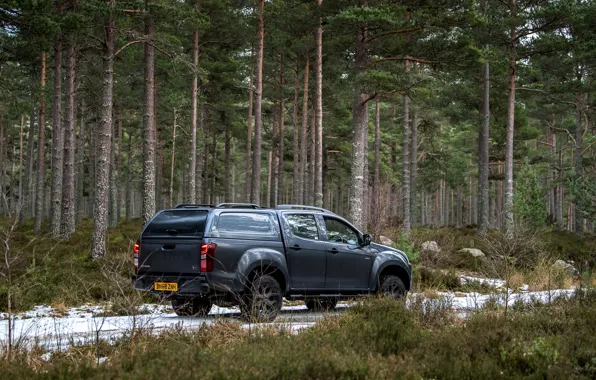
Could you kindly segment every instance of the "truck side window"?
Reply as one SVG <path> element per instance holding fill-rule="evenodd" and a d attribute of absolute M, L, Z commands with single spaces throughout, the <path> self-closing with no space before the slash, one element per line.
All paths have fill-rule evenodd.
<path fill-rule="evenodd" d="M 326 217 L 324 217 L 325 225 L 327 232 L 327 236 L 329 241 L 339 243 L 354 244 L 358 244 L 358 235 L 354 230 L 344 223 L 337 219 Z"/>
<path fill-rule="evenodd" d="M 298 237 L 306 239 L 315 240 L 319 240 L 318 229 L 315 219 L 313 215 L 303 214 L 289 214 L 291 215 L 286 215 L 286 219 L 290 227 L 292 234 Z"/>

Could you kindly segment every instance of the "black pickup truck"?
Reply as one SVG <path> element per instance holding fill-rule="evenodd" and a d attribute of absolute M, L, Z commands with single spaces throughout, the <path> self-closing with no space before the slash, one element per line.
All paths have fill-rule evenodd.
<path fill-rule="evenodd" d="M 221 204 L 216 206 L 208 205 L 180 205 L 173 209 L 161 210 L 147 223 L 134 247 L 135 273 L 132 280 L 135 289 L 145 291 L 170 299 L 177 315 L 206 315 L 214 304 L 225 306 L 238 305 L 245 316 L 252 320 L 273 321 L 281 308 L 283 298 L 304 300 L 309 309 L 327 310 L 335 307 L 338 300 L 369 294 L 377 294 L 399 298 L 405 296 L 411 285 L 411 266 L 405 253 L 393 248 L 373 243 L 370 235 L 362 233 L 343 218 L 325 209 L 298 205 L 282 205 L 269 209 L 249 204 Z"/>

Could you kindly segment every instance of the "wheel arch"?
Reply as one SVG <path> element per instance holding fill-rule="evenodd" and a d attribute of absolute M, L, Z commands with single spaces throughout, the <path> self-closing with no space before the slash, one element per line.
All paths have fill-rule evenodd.
<path fill-rule="evenodd" d="M 379 289 L 380 284 L 381 280 L 384 276 L 390 275 L 394 275 L 401 279 L 405 286 L 407 291 L 410 291 L 411 285 L 411 274 L 401 265 L 397 262 L 387 262 L 380 267 L 373 278 L 374 284 L 370 287 L 375 290 Z"/>

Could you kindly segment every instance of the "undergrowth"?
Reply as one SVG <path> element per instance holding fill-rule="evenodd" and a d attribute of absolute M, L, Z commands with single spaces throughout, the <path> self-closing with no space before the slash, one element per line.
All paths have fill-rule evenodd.
<path fill-rule="evenodd" d="M 174 330 L 157 336 L 140 334 L 134 341 L 128 339 L 109 347 L 101 347 L 99 355 L 107 358 L 104 364 L 97 364 L 97 347 L 81 347 L 54 355 L 48 362 L 31 359 L 31 353 L 20 352 L 13 360 L 0 360 L 0 373 L 3 377 L 78 378 L 146 378 L 278 379 L 347 378 L 354 379 L 423 378 L 459 379 L 464 378 L 561 378 L 588 379 L 596 377 L 596 317 L 596 292 L 579 292 L 569 300 L 559 299 L 550 304 L 511 308 L 507 315 L 492 310 L 475 313 L 463 323 L 449 314 L 448 308 L 424 303 L 409 309 L 397 301 L 372 299 L 352 308 L 340 317 L 323 320 L 313 328 L 294 335 L 282 330 L 248 330 L 234 324 L 218 324 L 191 332 Z"/>

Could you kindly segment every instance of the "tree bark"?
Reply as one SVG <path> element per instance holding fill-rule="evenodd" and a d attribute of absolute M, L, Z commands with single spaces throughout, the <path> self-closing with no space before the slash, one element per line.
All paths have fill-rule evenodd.
<path fill-rule="evenodd" d="M 299 64 L 297 58 L 296 63 L 296 69 L 294 87 L 294 100 L 292 120 L 293 124 L 293 174 L 292 185 L 293 189 L 292 194 L 292 203 L 296 204 L 300 204 L 301 192 L 301 184 L 300 180 L 301 166 L 300 143 L 300 130 L 298 126 L 298 113 L 299 91 Z"/>
<path fill-rule="evenodd" d="M 349 205 L 348 217 L 357 229 L 363 230 L 365 226 L 364 213 L 364 188 L 365 142 L 365 138 L 368 128 L 368 113 L 367 100 L 368 96 L 363 85 L 358 85 L 355 91 L 354 95 L 352 111 L 352 144 L 351 165 Z M 356 75 L 363 73 L 366 69 L 368 61 L 367 45 L 366 42 L 367 30 L 366 26 L 361 26 L 356 30 L 355 55 L 355 61 Z M 365 6 L 361 0 L 361 7 Z"/>
<path fill-rule="evenodd" d="M 224 186 L 225 189 L 224 194 L 224 202 L 231 202 L 232 195 L 231 194 L 231 145 L 230 147 L 231 139 L 230 123 L 227 120 L 225 123 L 224 160 L 224 173 L 225 171 Z"/>
<path fill-rule="evenodd" d="M 46 75 L 46 52 L 43 50 L 41 60 L 41 77 L 40 98 L 39 121 L 38 152 L 38 160 L 37 164 L 38 168 L 37 173 L 36 200 L 36 207 L 34 229 L 35 233 L 37 234 L 41 232 L 41 228 L 44 217 L 45 182 L 45 112 L 46 104 L 45 97 Z"/>
<path fill-rule="evenodd" d="M 84 180 L 85 176 L 84 169 L 84 164 L 85 136 L 86 132 L 85 130 L 86 122 L 85 118 L 86 106 L 84 99 L 81 105 L 81 119 L 78 138 L 77 141 L 76 164 L 76 221 L 80 222 L 82 219 L 84 211 Z"/>
<path fill-rule="evenodd" d="M 267 184 L 265 198 L 265 205 L 270 205 L 271 197 L 272 172 L 272 159 L 273 151 L 269 151 L 268 156 L 267 178 Z"/>
<path fill-rule="evenodd" d="M 63 179 L 64 131 L 61 122 L 61 94 L 62 72 L 62 36 L 58 33 L 55 43 L 54 93 L 53 96 L 53 123 L 52 146 L 52 172 L 50 222 L 51 236 L 55 238 L 60 237 L 62 193 Z"/>
<path fill-rule="evenodd" d="M 150 0 L 146 0 L 145 5 L 146 11 L 150 13 L 145 17 L 145 34 L 148 41 L 144 43 L 145 67 L 145 99 L 144 122 L 144 153 L 143 176 L 143 204 L 142 217 L 144 226 L 150 220 L 155 213 L 156 209 L 156 193 L 155 189 L 156 177 L 155 157 L 156 153 L 155 114 L 155 85 L 154 81 L 155 73 L 155 49 L 153 45 L 155 38 L 155 33 L 154 22 L 149 10 Z"/>
<path fill-rule="evenodd" d="M 106 233 L 108 220 L 109 182 L 109 155 L 111 151 L 112 118 L 113 88 L 113 73 L 115 34 L 115 19 L 111 11 L 104 27 L 105 39 L 103 65 L 104 70 L 103 81 L 101 119 L 97 134 L 97 167 L 95 187 L 96 190 L 94 210 L 94 227 L 92 239 L 92 258 L 97 259 L 106 256 Z M 115 7 L 115 0 L 108 0 L 108 4 L 113 8 Z"/>
<path fill-rule="evenodd" d="M 316 154 L 316 148 L 315 150 L 316 142 L 316 121 L 315 100 L 313 99 L 311 111 L 311 121 L 309 130 L 310 136 L 309 147 L 310 147 L 309 151 L 308 172 L 309 175 L 308 180 L 308 204 L 313 205 L 315 201 L 315 176 Z"/>
<path fill-rule="evenodd" d="M 490 74 L 488 57 L 486 56 L 483 69 L 483 91 L 482 108 L 483 120 L 478 139 L 479 144 L 478 151 L 478 232 L 481 236 L 486 234 L 490 223 L 489 216 L 489 149 L 490 113 Z M 486 1 L 485 9 L 488 5 L 488 1 Z M 488 47 L 484 50 L 488 51 Z"/>
<path fill-rule="evenodd" d="M 280 59 L 280 94 L 278 134 L 279 135 L 278 144 L 278 180 L 277 187 L 278 193 L 275 200 L 276 204 L 282 203 L 281 199 L 284 187 L 284 168 L 285 164 L 284 159 L 284 131 L 285 127 L 284 84 L 284 56 L 282 52 Z"/>
<path fill-rule="evenodd" d="M 418 110 L 414 109 L 413 114 L 411 145 L 411 161 L 410 184 L 410 213 L 412 226 L 416 226 L 419 221 L 419 216 L 417 200 L 417 178 L 418 156 L 418 125 L 419 123 Z"/>
<path fill-rule="evenodd" d="M 196 185 L 196 192 L 195 201 L 198 203 L 203 202 L 204 194 L 204 182 L 203 177 L 206 159 L 206 143 L 205 145 L 206 137 L 204 127 L 204 107 L 203 103 L 198 103 L 198 110 L 199 113 L 198 118 L 198 128 L 197 135 L 201 138 L 197 138 L 196 165 Z"/>
<path fill-rule="evenodd" d="M 403 177 L 402 181 L 403 199 L 403 225 L 402 227 L 406 235 L 410 236 L 411 226 L 410 203 L 410 131 L 409 108 L 409 96 L 407 93 L 403 98 L 403 109 L 404 119 L 403 123 L 404 127 L 403 132 Z M 409 62 L 406 58 L 405 63 L 405 72 L 409 73 Z"/>
<path fill-rule="evenodd" d="M 271 183 L 269 187 L 271 189 L 269 202 L 265 204 L 273 208 L 277 204 L 278 188 L 279 162 L 279 152 L 278 148 L 279 140 L 279 122 L 277 116 L 277 110 L 275 106 L 273 108 L 273 134 L 271 143 L 271 147 L 272 161 L 269 173 L 271 178 Z"/>
<path fill-rule="evenodd" d="M 305 64 L 303 87 L 302 123 L 300 145 L 300 170 L 299 179 L 300 195 L 298 201 L 299 204 L 307 203 L 307 172 L 307 149 L 308 127 L 308 102 L 309 98 L 308 94 L 309 68 L 309 57 L 307 54 Z"/>
<path fill-rule="evenodd" d="M 173 127 L 172 144 L 170 176 L 169 197 L 169 207 L 174 207 L 173 194 L 174 189 L 175 157 L 176 138 L 177 118 L 177 112 L 175 108 L 174 110 Z M 192 157 L 195 154 L 191 154 Z"/>
<path fill-rule="evenodd" d="M 35 112 L 32 110 L 29 120 L 29 126 L 27 142 L 27 151 L 25 173 L 24 184 L 25 188 L 24 195 L 24 211 L 22 212 L 21 225 L 24 223 L 24 217 L 30 217 L 32 214 L 32 209 L 31 205 L 34 200 L 33 193 L 33 175 L 34 153 L 35 118 Z"/>
<path fill-rule="evenodd" d="M 250 202 L 251 200 L 252 183 L 251 179 L 252 157 L 252 144 L 253 134 L 252 130 L 253 108 L 253 96 L 254 92 L 253 89 L 254 67 L 253 56 L 254 50 L 251 46 L 251 60 L 249 84 L 249 96 L 247 130 L 247 151 L 246 162 L 245 175 L 246 173 L 245 182 L 245 198 L 246 202 Z"/>
<path fill-rule="evenodd" d="M 251 203 L 260 204 L 261 176 L 261 148 L 262 142 L 261 138 L 262 120 L 262 96 L 263 82 L 262 84 L 263 68 L 264 38 L 264 0 L 259 0 L 258 21 L 258 37 L 257 60 L 256 84 L 255 119 L 255 140 L 253 158 L 252 189 L 251 196 Z"/>
<path fill-rule="evenodd" d="M 315 111 L 315 127 L 316 141 L 314 165 L 314 172 L 315 176 L 314 185 L 314 204 L 318 207 L 323 207 L 323 175 L 322 170 L 323 166 L 322 157 L 323 147 L 322 104 L 322 38 L 323 34 L 322 19 L 320 16 L 316 32 L 316 50 L 315 87 L 315 102 L 316 106 Z M 322 0 L 317 0 L 319 11 L 321 8 Z"/>
<path fill-rule="evenodd" d="M 197 136 L 198 94 L 198 73 L 197 73 L 199 57 L 199 30 L 195 29 L 193 33 L 193 62 L 192 67 L 193 71 L 192 90 L 191 128 L 190 156 L 189 165 L 188 188 L 188 203 L 196 203 L 196 179 L 197 175 L 196 171 L 197 167 Z M 199 0 L 195 0 L 195 9 L 199 9 Z"/>
<path fill-rule="evenodd" d="M 24 204 L 23 199 L 23 194 L 24 196 L 23 189 L 23 136 L 24 132 L 25 118 L 24 113 L 21 117 L 21 122 L 19 138 L 19 163 L 18 186 L 18 201 L 16 211 L 19 222 L 22 218 Z"/>
<path fill-rule="evenodd" d="M 374 159 L 373 190 L 373 199 L 372 216 L 374 227 L 374 234 L 377 239 L 379 235 L 381 226 L 381 213 L 380 190 L 380 147 L 381 143 L 380 132 L 380 101 L 377 97 L 376 102 L 375 136 L 374 147 Z"/>
<path fill-rule="evenodd" d="M 125 218 L 128 222 L 133 216 L 134 212 L 132 198 L 132 192 L 133 190 L 131 185 L 133 173 L 132 166 L 132 133 L 129 133 L 128 139 L 127 160 L 127 170 L 126 185 Z"/>
<path fill-rule="evenodd" d="M 76 146 L 75 131 L 76 122 L 75 109 L 75 90 L 76 54 L 74 41 L 71 42 L 67 52 L 66 63 L 66 85 L 65 83 L 66 100 L 65 104 L 66 110 L 64 127 L 64 144 L 62 198 L 62 211 L 61 234 L 64 239 L 69 240 L 71 235 L 75 230 L 75 150 Z"/>
<path fill-rule="evenodd" d="M 109 226 L 113 228 L 117 226 L 118 221 L 119 217 L 117 183 L 116 158 L 116 133 L 115 124 L 112 120 L 111 141 L 110 159 L 109 176 Z"/>
<path fill-rule="evenodd" d="M 517 33 L 516 26 L 512 25 L 510 30 L 509 49 L 509 86 L 507 128 L 506 147 L 505 178 L 505 193 L 504 197 L 505 215 L 505 234 L 506 238 L 511 239 L 515 236 L 515 231 L 513 209 L 513 155 L 514 133 L 515 109 L 515 84 L 516 74 L 516 53 Z M 509 0 L 509 5 L 511 16 L 515 20 L 517 13 L 517 7 L 516 0 Z"/>
<path fill-rule="evenodd" d="M 580 180 L 583 176 L 583 156 L 582 152 L 583 148 L 583 137 L 582 120 L 583 102 L 581 94 L 576 96 L 576 125 L 575 132 L 574 163 L 575 179 Z M 584 218 L 580 208 L 574 203 L 574 215 L 575 219 L 574 228 L 574 232 L 578 234 L 584 234 L 583 222 Z M 579 82 L 582 78 L 582 75 L 578 75 Z"/>
<path fill-rule="evenodd" d="M 123 177 L 122 175 L 123 171 L 122 161 L 123 149 L 123 110 L 121 105 L 119 109 L 118 129 L 117 136 L 118 140 L 117 163 L 117 209 L 118 219 L 119 221 L 122 209 L 124 200 Z"/>

